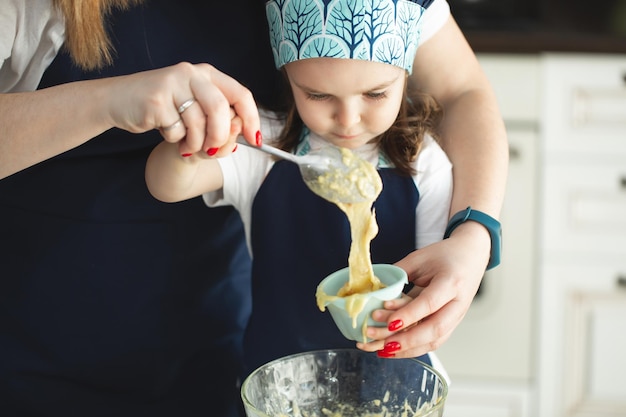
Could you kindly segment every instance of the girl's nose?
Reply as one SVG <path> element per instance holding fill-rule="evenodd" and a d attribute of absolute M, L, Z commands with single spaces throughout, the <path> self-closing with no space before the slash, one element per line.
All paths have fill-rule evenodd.
<path fill-rule="evenodd" d="M 355 103 L 343 102 L 338 105 L 335 116 L 336 122 L 340 125 L 345 127 L 349 127 L 354 125 L 360 122 L 360 111 Z"/>

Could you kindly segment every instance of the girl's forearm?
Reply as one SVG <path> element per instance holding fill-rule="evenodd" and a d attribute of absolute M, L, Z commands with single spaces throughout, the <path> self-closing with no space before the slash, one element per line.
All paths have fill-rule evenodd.
<path fill-rule="evenodd" d="M 209 159 L 201 153 L 185 157 L 181 156 L 177 143 L 161 142 L 152 152 L 147 161 L 145 176 L 148 189 L 155 198 L 165 202 L 176 202 L 192 198 L 211 191 L 217 190 L 223 186 L 223 175 L 217 159 Z"/>

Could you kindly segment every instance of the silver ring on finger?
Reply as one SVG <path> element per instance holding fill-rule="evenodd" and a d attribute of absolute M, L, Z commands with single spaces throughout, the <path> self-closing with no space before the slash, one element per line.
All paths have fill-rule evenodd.
<path fill-rule="evenodd" d="M 181 104 L 177 109 L 179 114 L 181 114 L 185 112 L 195 101 L 195 99 L 194 98 L 190 98 Z"/>
<path fill-rule="evenodd" d="M 174 129 L 181 125 L 182 125 L 182 119 L 179 118 L 177 121 L 172 124 L 168 126 L 163 127 L 160 129 L 164 132 L 166 132 Z"/>

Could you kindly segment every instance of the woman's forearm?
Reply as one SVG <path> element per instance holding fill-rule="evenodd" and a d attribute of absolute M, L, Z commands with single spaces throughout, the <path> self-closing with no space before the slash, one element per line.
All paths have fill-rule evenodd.
<path fill-rule="evenodd" d="M 106 87 L 106 81 L 99 80 L 72 83 L 26 93 L 0 94 L 0 179 L 8 176 L 82 144 L 91 138 L 109 129 L 112 125 L 104 118 L 102 92 Z"/>
<path fill-rule="evenodd" d="M 478 89 L 466 93 L 453 102 L 446 105 L 444 120 L 441 126 L 442 145 L 453 164 L 454 191 L 451 207 L 451 215 L 469 206 L 487 213 L 498 218 L 504 197 L 508 167 L 508 146 L 505 129 L 494 99 L 487 91 Z"/>
<path fill-rule="evenodd" d="M 177 128 L 160 130 L 168 142 L 181 142 L 180 153 L 193 153 L 223 146 L 230 140 L 230 145 L 215 156 L 224 156 L 230 153 L 234 140 L 230 112 L 234 109 L 239 119 L 242 133 L 250 143 L 254 143 L 260 124 L 258 110 L 250 91 L 235 80 L 208 64 L 192 64 L 183 62 L 169 67 L 122 76 L 66 84 L 28 93 L 0 94 L 0 179 L 80 145 L 114 126 L 133 133 L 140 133 L 169 126 Z M 193 98 L 193 110 L 179 111 L 179 105 Z"/>
<path fill-rule="evenodd" d="M 452 17 L 447 22 L 436 35 L 419 48 L 415 59 L 412 80 L 420 90 L 433 95 L 444 108 L 444 115 L 439 131 L 441 144 L 453 164 L 454 186 L 451 215 L 469 206 L 498 217 L 504 196 L 508 165 L 508 146 L 504 125 L 494 93 L 472 50 Z"/>

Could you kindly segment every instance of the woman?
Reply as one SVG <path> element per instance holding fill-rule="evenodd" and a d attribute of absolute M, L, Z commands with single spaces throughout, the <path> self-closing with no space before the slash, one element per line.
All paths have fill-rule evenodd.
<path fill-rule="evenodd" d="M 110 30 L 111 64 L 101 65 L 81 47 L 81 39 L 89 47 L 97 25 L 79 20 L 75 12 L 88 19 L 97 2 L 67 1 L 57 3 L 10 1 L 1 1 L 2 91 L 13 93 L 0 95 L 0 148 L 5 153 L 0 164 L 0 240 L 2 248 L 0 282 L 0 406 L 3 414 L 15 416 L 234 415 L 239 400 L 236 386 L 242 330 L 249 313 L 249 261 L 238 216 L 230 209 L 207 210 L 200 199 L 176 205 L 160 204 L 146 190 L 143 173 L 148 152 L 163 138 L 156 128 L 171 125 L 178 117 L 177 94 L 204 96 L 209 116 L 218 114 L 222 102 L 236 103 L 237 111 L 258 122 L 256 106 L 246 88 L 207 65 L 177 64 L 181 62 L 210 62 L 253 87 L 259 98 L 271 97 L 273 69 L 266 44 L 264 21 L 255 17 L 263 13 L 263 5 L 253 1 L 205 2 L 176 2 L 152 0 L 144 5 L 127 4 L 127 9 L 113 9 L 103 29 Z M 225 44 L 223 16 L 236 16 L 240 27 Z M 61 48 L 62 44 L 78 57 L 76 65 Z M 216 268 L 207 274 L 207 263 Z M 220 131 L 212 134 L 220 141 Z"/>
<path fill-rule="evenodd" d="M 233 106 L 243 121 L 244 136 L 253 144 L 260 126 L 255 104 L 245 84 L 260 103 L 268 105 L 276 90 L 261 1 L 220 2 L 151 0 L 138 5 L 129 1 L 41 1 L 27 5 L 21 0 L 0 1 L 0 87 L 0 136 L 0 230 L 2 276 L 0 283 L 0 405 L 7 414 L 18 415 L 228 415 L 238 402 L 235 384 L 242 332 L 249 313 L 249 267 L 239 219 L 228 209 L 207 210 L 199 199 L 173 205 L 159 203 L 147 193 L 142 174 L 149 151 L 165 137 L 172 141 L 185 136 L 180 153 L 222 147 L 229 139 L 230 124 L 222 116 Z M 455 188 L 452 204 L 453 213 L 469 205 L 497 217 L 502 199 L 506 170 L 506 140 L 493 95 L 471 51 L 453 20 L 449 17 L 435 35 L 417 51 L 412 80 L 444 105 L 443 146 L 454 164 Z M 418 308 L 397 310 L 393 321 L 413 322 L 413 317 L 431 317 L 398 337 L 402 347 L 395 356 L 416 356 L 445 341 L 467 310 L 490 257 L 490 237 L 482 226 L 468 221 L 455 230 L 450 238 L 411 255 L 398 263 L 423 290 Z M 193 95 L 201 105 L 185 110 L 180 123 L 179 108 Z M 103 39 L 95 24 L 110 9 Z M 107 37 L 112 43 L 110 62 L 105 59 Z M 95 42 L 103 48 L 80 49 Z M 60 51 L 62 45 L 70 49 L 71 57 Z"/>

